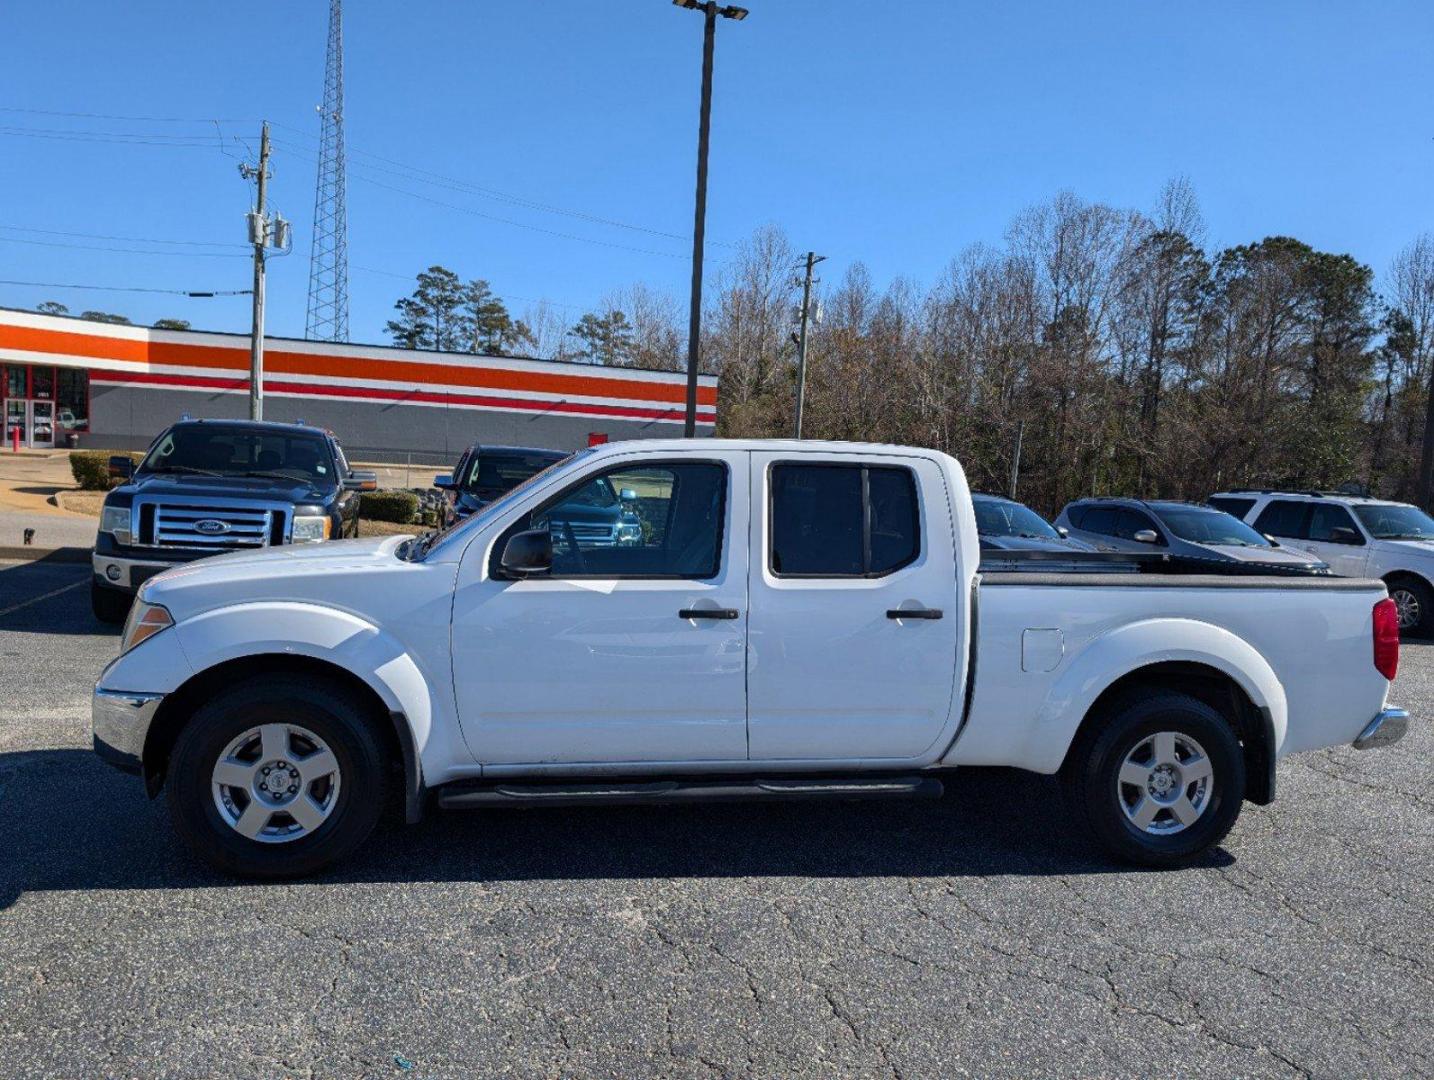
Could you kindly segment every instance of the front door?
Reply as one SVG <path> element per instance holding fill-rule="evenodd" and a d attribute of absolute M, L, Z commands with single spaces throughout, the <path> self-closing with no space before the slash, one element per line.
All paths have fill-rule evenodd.
<path fill-rule="evenodd" d="M 954 540 L 944 474 L 934 461 L 895 454 L 854 459 L 835 453 L 762 453 L 753 453 L 754 529 L 750 596 L 749 707 L 750 756 L 754 760 L 911 760 L 929 752 L 952 716 L 961 632 Z M 923 492 L 939 501 L 924 504 Z"/>
<path fill-rule="evenodd" d="M 29 446 L 29 425 L 27 403 L 24 399 L 12 399 L 5 400 L 5 429 L 4 438 L 6 447 L 14 447 L 17 434 L 19 445 Z"/>
<path fill-rule="evenodd" d="M 451 646 L 458 708 L 468 746 L 483 765 L 739 761 L 746 759 L 746 690 L 748 475 L 746 452 L 674 454 L 670 460 L 624 465 L 609 461 L 552 493 L 535 494 L 529 504 L 493 526 L 497 540 L 481 537 L 467 546 L 454 599 Z M 551 573 L 520 579 L 505 576 L 499 562 L 507 536 L 534 528 L 549 530 L 554 551 Z"/>
<path fill-rule="evenodd" d="M 29 404 L 29 417 L 30 445 L 34 447 L 51 447 L 55 445 L 54 404 L 50 401 L 33 400 Z"/>
<path fill-rule="evenodd" d="M 1328 564 L 1335 574 L 1353 577 L 1364 576 L 1369 549 L 1363 532 L 1345 507 L 1334 503 L 1311 503 L 1305 538 L 1294 541 L 1295 545 L 1310 551 Z"/>

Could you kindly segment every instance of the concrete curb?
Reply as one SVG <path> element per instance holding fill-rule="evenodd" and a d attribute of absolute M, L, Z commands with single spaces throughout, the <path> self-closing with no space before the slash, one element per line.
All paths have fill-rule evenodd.
<path fill-rule="evenodd" d="M 48 548 L 36 546 L 0 546 L 0 561 L 41 561 L 50 563 L 87 564 L 91 562 L 91 549 L 79 547 Z"/>

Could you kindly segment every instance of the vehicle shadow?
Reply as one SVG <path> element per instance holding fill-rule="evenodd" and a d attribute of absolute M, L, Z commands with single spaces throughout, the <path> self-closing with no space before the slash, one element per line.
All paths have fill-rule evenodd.
<path fill-rule="evenodd" d="M 1120 872 L 1069 823 L 1055 780 L 1013 770 L 973 769 L 950 774 L 946 797 L 936 802 L 789 803 L 646 807 L 606 807 L 433 813 L 413 828 L 386 821 L 356 856 L 314 880 L 322 882 L 476 882 L 626 878 L 781 876 L 826 877 L 950 877 L 996 875 L 1036 876 Z M 214 873 L 183 851 L 170 829 L 164 802 L 146 800 L 136 779 L 114 771 L 84 749 L 0 753 L 0 834 L 11 848 L 0 862 L 0 911 L 29 891 L 103 889 L 162 889 L 251 885 Z M 1229 865 L 1233 857 L 1217 848 L 1208 865 Z"/>
<path fill-rule="evenodd" d="M 74 559 L 74 549 L 61 549 L 42 558 L 12 563 L 0 563 L 0 612 L 4 616 L 0 628 L 12 632 L 55 634 L 73 638 L 118 636 L 121 628 L 102 623 L 91 614 L 88 591 L 91 574 L 86 551 L 83 565 Z"/>

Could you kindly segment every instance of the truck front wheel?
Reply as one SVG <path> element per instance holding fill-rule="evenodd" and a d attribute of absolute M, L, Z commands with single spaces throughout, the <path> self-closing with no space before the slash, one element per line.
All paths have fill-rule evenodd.
<path fill-rule="evenodd" d="M 133 596 L 123 591 L 103 586 L 92 579 L 91 590 L 92 612 L 99 621 L 113 625 L 123 624 L 133 603 Z"/>
<path fill-rule="evenodd" d="M 200 707 L 181 731 L 168 766 L 167 797 L 176 831 L 195 854 L 224 872 L 247 877 L 277 878 L 307 875 L 348 855 L 370 834 L 387 800 L 383 748 L 368 720 L 366 704 L 341 685 L 287 675 L 246 680 L 229 688 Z"/>
<path fill-rule="evenodd" d="M 1226 836 L 1240 811 L 1245 789 L 1245 763 L 1240 744 L 1226 718 L 1208 704 L 1184 693 L 1154 691 L 1121 698 L 1091 724 L 1072 748 L 1064 773 L 1068 796 L 1102 846 L 1121 860 L 1165 869 L 1191 864 Z"/>

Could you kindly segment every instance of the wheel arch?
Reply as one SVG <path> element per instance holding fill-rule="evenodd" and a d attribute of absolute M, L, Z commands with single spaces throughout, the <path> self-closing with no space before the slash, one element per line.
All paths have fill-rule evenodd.
<path fill-rule="evenodd" d="M 1277 746 L 1274 718 L 1270 707 L 1257 705 L 1245 688 L 1227 672 L 1204 662 L 1184 660 L 1156 661 L 1127 672 L 1109 684 L 1090 705 L 1073 735 L 1061 764 L 1062 772 L 1071 764 L 1071 756 L 1089 733 L 1101 723 L 1112 704 L 1124 697 L 1144 691 L 1184 692 L 1215 709 L 1230 723 L 1242 747 L 1246 768 L 1246 799 L 1260 805 L 1272 803 L 1275 792 L 1275 769 Z"/>
<path fill-rule="evenodd" d="M 1125 624 L 1089 642 L 1050 690 L 1025 743 L 1025 757 L 1044 766 L 1037 771 L 1054 772 L 1063 767 L 1077 737 L 1102 715 L 1101 709 L 1116 695 L 1142 686 L 1181 687 L 1230 716 L 1247 751 L 1250 781 L 1247 796 L 1253 801 L 1268 801 L 1274 797 L 1274 766 L 1287 731 L 1288 708 L 1284 688 L 1266 658 L 1247 641 L 1223 627 L 1189 618 L 1153 618 Z"/>
<path fill-rule="evenodd" d="M 399 766 L 404 781 L 405 819 L 412 822 L 421 818 L 423 787 L 422 768 L 409 719 L 391 700 L 391 690 L 385 693 L 349 669 L 328 659 L 293 652 L 277 653 L 262 652 L 224 660 L 198 671 L 163 699 L 148 729 L 141 758 L 143 778 L 148 796 L 155 797 L 164 787 L 170 756 L 179 734 L 197 708 L 218 692 L 250 677 L 293 674 L 342 686 L 366 704 L 367 716 L 391 761 Z"/>

